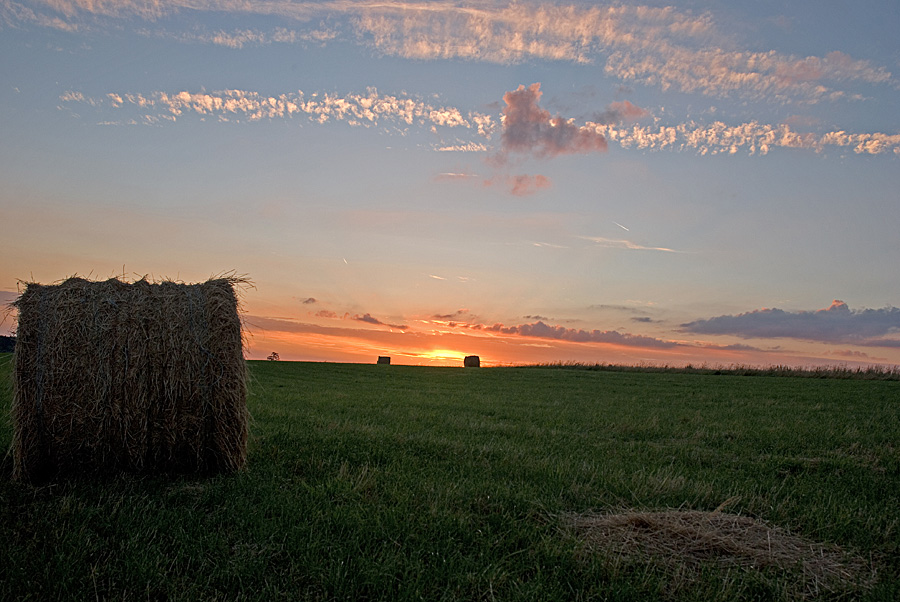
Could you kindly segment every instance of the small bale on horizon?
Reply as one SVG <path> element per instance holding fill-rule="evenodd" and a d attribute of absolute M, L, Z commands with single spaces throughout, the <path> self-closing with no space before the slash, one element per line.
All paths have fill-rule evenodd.
<path fill-rule="evenodd" d="M 377 364 L 382 365 L 390 365 L 392 359 L 388 356 L 379 356 L 377 360 Z"/>
<path fill-rule="evenodd" d="M 241 468 L 246 460 L 249 416 L 246 408 L 247 372 L 235 285 L 248 283 L 239 277 L 221 277 L 199 284 L 139 281 L 128 283 L 115 278 L 96 282 L 74 277 L 53 285 L 29 283 L 14 305 L 19 311 L 14 373 L 13 426 L 13 479 L 38 482 L 65 475 L 168 471 L 202 473 L 231 472 Z"/>
<path fill-rule="evenodd" d="M 464 367 L 480 367 L 480 357 L 476 355 L 472 355 L 464 357 Z"/>

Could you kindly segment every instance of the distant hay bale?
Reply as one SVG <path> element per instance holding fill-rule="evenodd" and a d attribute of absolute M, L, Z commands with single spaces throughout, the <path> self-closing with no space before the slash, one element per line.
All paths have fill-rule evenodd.
<path fill-rule="evenodd" d="M 377 360 L 377 364 L 382 365 L 390 365 L 392 359 L 388 356 L 379 356 Z"/>
<path fill-rule="evenodd" d="M 14 375 L 13 428 L 13 477 L 18 480 L 41 481 L 66 474 L 92 474 L 125 471 L 230 472 L 245 464 L 249 417 L 246 407 L 247 376 L 236 288 L 247 280 L 224 276 L 200 284 L 140 281 L 129 283 L 116 279 L 96 282 L 74 277 L 54 285 L 28 284 L 15 305 L 19 312 Z"/>
<path fill-rule="evenodd" d="M 466 356 L 464 359 L 464 367 L 480 367 L 480 357 L 476 355 Z"/>

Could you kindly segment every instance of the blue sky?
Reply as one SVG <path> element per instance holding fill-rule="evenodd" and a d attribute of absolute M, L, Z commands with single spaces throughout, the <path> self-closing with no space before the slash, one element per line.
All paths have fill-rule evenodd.
<path fill-rule="evenodd" d="M 900 363 L 900 280 L 893 276 L 900 259 L 900 47 L 895 42 L 900 10 L 896 2 L 613 3 L 557 2 L 387 2 L 0 0 L 0 206 L 4 228 L 0 268 L 0 303 L 14 299 L 23 281 L 53 282 L 71 275 L 173 278 L 194 282 L 229 270 L 248 275 L 256 286 L 243 292 L 252 358 L 277 350 L 284 359 L 369 361 L 390 354 L 397 363 L 455 363 L 463 354 L 480 353 L 487 364 L 564 360 L 625 362 L 797 364 Z M 11 314 L 0 330 L 15 330 Z"/>

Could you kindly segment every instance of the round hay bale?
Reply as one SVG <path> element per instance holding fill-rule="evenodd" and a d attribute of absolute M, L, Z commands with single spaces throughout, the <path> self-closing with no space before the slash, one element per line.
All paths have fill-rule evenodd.
<path fill-rule="evenodd" d="M 245 464 L 248 429 L 246 402 L 247 373 L 235 286 L 248 281 L 226 276 L 198 284 L 140 281 L 129 283 L 116 279 L 96 282 L 74 277 L 54 285 L 28 284 L 15 305 L 19 312 L 14 374 L 13 437 L 14 479 L 39 482 L 59 475 L 127 471 L 223 472 L 237 470 Z"/>

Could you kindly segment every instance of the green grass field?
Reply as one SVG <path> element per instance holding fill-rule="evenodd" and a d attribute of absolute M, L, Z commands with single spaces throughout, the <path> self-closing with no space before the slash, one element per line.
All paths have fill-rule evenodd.
<path fill-rule="evenodd" d="M 250 411 L 253 417 L 248 467 L 239 474 L 209 478 L 125 475 L 100 482 L 73 480 L 37 488 L 10 482 L 11 459 L 3 460 L 0 484 L 0 599 L 258 600 L 684 600 L 900 599 L 900 382 L 523 368 L 439 368 L 251 361 Z M 712 554 L 700 564 L 611 546 L 577 528 L 579 518 L 633 511 L 717 510 L 738 514 L 810 542 L 810 553 L 838 557 L 848 570 L 842 580 L 811 581 L 801 566 L 738 566 Z M 0 447 L 10 447 L 11 356 L 0 356 Z"/>

